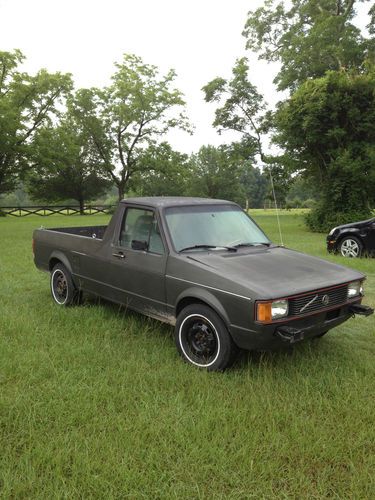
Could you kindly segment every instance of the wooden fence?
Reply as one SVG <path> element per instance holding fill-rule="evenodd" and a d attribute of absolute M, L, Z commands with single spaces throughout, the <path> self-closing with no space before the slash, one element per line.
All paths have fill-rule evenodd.
<path fill-rule="evenodd" d="M 0 213 L 3 212 L 3 214 L 17 217 L 21 217 L 30 215 L 47 216 L 58 214 L 67 216 L 81 214 L 80 207 L 72 205 L 68 206 L 67 205 L 61 206 L 49 206 L 44 206 L 10 207 L 0 207 Z M 115 207 L 115 205 L 88 205 L 84 206 L 83 215 L 91 215 L 101 213 L 106 214 L 111 212 Z"/>

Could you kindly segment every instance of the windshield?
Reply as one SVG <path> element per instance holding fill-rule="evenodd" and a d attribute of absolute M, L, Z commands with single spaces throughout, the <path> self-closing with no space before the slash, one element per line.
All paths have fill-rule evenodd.
<path fill-rule="evenodd" d="M 228 247 L 245 245 L 266 244 L 270 244 L 269 240 L 257 225 L 238 207 L 234 205 L 200 205 L 196 206 L 173 207 L 165 210 L 165 217 L 176 252 L 196 246 Z"/>

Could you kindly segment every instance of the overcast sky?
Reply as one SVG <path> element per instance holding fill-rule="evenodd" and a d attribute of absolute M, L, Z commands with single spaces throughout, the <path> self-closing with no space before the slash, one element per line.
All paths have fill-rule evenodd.
<path fill-rule="evenodd" d="M 185 95 L 188 115 L 196 130 L 192 137 L 185 133 L 174 133 L 168 138 L 176 149 L 186 152 L 197 150 L 202 144 L 217 144 L 230 141 L 231 137 L 225 134 L 220 137 L 212 127 L 214 106 L 205 103 L 201 87 L 216 76 L 229 77 L 235 59 L 244 55 L 250 56 L 250 77 L 272 105 L 279 99 L 272 84 L 277 67 L 258 60 L 245 51 L 245 40 L 241 35 L 246 19 L 247 12 L 263 4 L 263 0 L 101 0 L 0 0 L 0 50 L 21 49 L 27 58 L 24 69 L 29 72 L 34 72 L 43 67 L 51 71 L 69 72 L 73 74 L 76 87 L 105 86 L 114 70 L 113 63 L 121 60 L 122 53 L 133 53 L 142 57 L 144 62 L 157 65 L 163 73 L 173 67 L 178 75 L 176 85 Z"/>

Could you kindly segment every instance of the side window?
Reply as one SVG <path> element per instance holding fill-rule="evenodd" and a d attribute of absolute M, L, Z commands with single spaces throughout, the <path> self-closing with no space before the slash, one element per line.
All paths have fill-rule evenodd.
<path fill-rule="evenodd" d="M 131 249 L 142 243 L 145 245 L 149 252 L 160 254 L 164 254 L 164 248 L 158 225 L 153 212 L 154 211 L 135 208 L 127 208 L 123 219 L 120 234 L 120 246 Z"/>

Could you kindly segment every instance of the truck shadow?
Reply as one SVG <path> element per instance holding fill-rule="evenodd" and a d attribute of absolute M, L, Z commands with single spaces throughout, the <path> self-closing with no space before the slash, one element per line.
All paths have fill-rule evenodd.
<path fill-rule="evenodd" d="M 347 335 L 337 331 L 338 335 L 330 332 L 326 337 L 310 339 L 292 346 L 286 344 L 285 347 L 270 351 L 248 351 L 240 350 L 236 360 L 229 371 L 235 373 L 246 372 L 250 370 L 261 370 L 267 367 L 281 370 L 294 366 L 297 370 L 297 367 L 315 366 L 336 366 L 342 363 L 348 363 L 354 355 L 351 343 L 348 343 Z M 129 309 L 124 305 L 115 304 L 105 299 L 84 293 L 83 305 L 90 307 L 101 307 L 103 319 L 109 319 L 120 316 L 122 321 L 137 324 L 135 335 L 145 334 L 150 339 L 154 336 L 155 342 L 170 343 L 174 348 L 174 331 L 172 326 Z"/>

